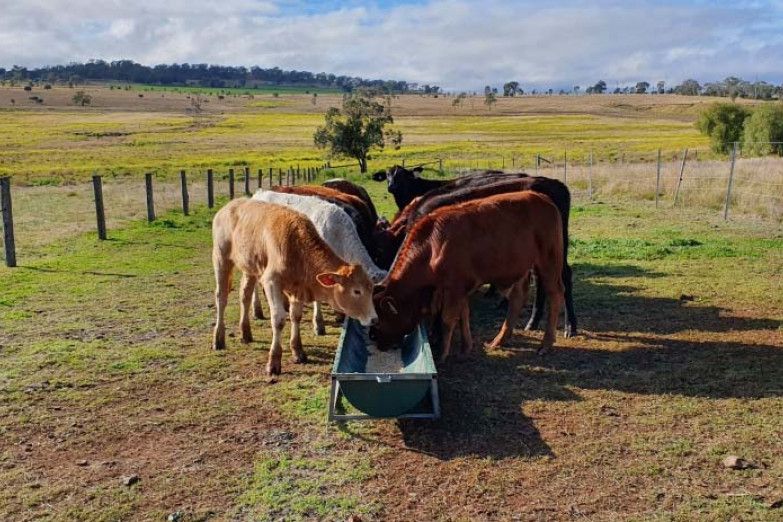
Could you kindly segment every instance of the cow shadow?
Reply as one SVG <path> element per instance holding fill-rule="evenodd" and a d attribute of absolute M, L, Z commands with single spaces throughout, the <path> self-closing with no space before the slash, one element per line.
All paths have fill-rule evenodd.
<path fill-rule="evenodd" d="M 466 362 L 439 366 L 442 418 L 434 423 L 399 421 L 399 427 L 406 445 L 445 460 L 466 456 L 498 458 L 552 455 L 532 420 L 522 412 L 526 400 L 562 401 L 581 400 L 576 389 L 605 390 L 654 395 L 676 395 L 717 399 L 783 397 L 783 321 L 761 317 L 736 317 L 730 310 L 680 298 L 679 290 L 672 288 L 672 297 L 646 296 L 633 278 L 657 278 L 663 275 L 632 265 L 599 265 L 581 264 L 574 266 L 576 308 L 583 334 L 541 358 L 534 353 L 539 339 L 520 330 L 527 315 L 520 318 L 514 336 L 501 351 L 477 354 Z M 477 297 L 471 301 L 471 321 L 476 345 L 491 341 L 504 319 L 505 311 L 492 299 Z M 737 332 L 747 332 L 748 343 L 735 340 Z M 753 343 L 755 337 L 766 341 Z"/>

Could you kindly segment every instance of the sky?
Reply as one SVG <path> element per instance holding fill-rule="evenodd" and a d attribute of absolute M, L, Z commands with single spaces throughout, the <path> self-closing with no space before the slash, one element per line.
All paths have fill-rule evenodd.
<path fill-rule="evenodd" d="M 752 1 L 638 0 L 581 2 L 572 0 L 526 1 L 500 0 L 378 0 L 374 2 L 315 0 L 0 0 L 0 67 L 16 65 L 31 67 L 97 59 L 107 60 L 130 59 L 146 65 L 183 62 L 272 67 L 435 84 L 449 91 L 479 90 L 515 79 L 524 90 L 592 85 L 602 78 L 611 88 L 645 81 L 654 84 L 662 80 L 671 86 L 687 78 L 711 82 L 732 75 L 780 84 L 783 80 L 783 0 Z"/>

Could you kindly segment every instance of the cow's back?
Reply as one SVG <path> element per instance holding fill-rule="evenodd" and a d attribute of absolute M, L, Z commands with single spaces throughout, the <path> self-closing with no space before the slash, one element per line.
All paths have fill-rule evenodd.
<path fill-rule="evenodd" d="M 433 247 L 433 267 L 443 279 L 471 279 L 502 284 L 510 284 L 525 275 L 525 271 L 545 257 L 556 256 L 562 260 L 562 228 L 560 215 L 554 204 L 545 196 L 529 191 L 501 194 L 442 208 L 422 220 L 434 220 L 436 232 L 432 235 Z"/>

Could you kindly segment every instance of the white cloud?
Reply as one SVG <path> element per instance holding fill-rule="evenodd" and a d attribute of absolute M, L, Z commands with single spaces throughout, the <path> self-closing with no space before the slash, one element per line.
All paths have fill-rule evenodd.
<path fill-rule="evenodd" d="M 99 58 L 109 60 L 129 58 L 146 64 L 180 62 L 265 66 L 439 84 L 450 89 L 480 90 L 487 83 L 495 85 L 515 78 L 525 88 L 588 85 L 602 78 L 610 84 L 665 80 L 670 83 L 690 77 L 706 80 L 735 75 L 781 82 L 783 34 L 779 30 L 783 9 L 780 1 L 739 3 L 610 1 L 588 5 L 574 0 L 547 2 L 438 0 L 387 7 L 352 2 L 341 8 L 303 8 L 293 1 L 213 0 L 107 0 L 0 0 L 0 65 L 43 65 Z"/>

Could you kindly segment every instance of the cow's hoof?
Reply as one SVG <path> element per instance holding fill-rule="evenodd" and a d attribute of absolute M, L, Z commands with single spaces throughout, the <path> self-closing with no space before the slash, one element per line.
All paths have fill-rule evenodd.
<path fill-rule="evenodd" d="M 308 362 L 308 358 L 307 358 L 306 354 L 302 353 L 301 355 L 294 355 L 293 358 L 293 362 L 296 364 L 304 364 Z"/>
<path fill-rule="evenodd" d="M 248 333 L 247 334 L 243 333 L 242 338 L 242 342 L 246 344 L 252 343 L 253 341 L 253 339 L 252 334 Z"/>
<path fill-rule="evenodd" d="M 226 349 L 225 340 L 217 340 L 215 341 L 214 341 L 212 346 L 213 350 L 222 350 Z"/>
<path fill-rule="evenodd" d="M 570 338 L 575 337 L 579 334 L 578 333 L 576 328 L 569 328 L 565 330 L 563 334 L 565 338 Z"/>
<path fill-rule="evenodd" d="M 524 329 L 526 331 L 538 331 L 539 329 L 538 323 L 535 323 L 531 321 L 526 324 L 526 325 Z"/>
<path fill-rule="evenodd" d="M 320 326 L 315 327 L 315 335 L 318 336 L 325 336 L 326 334 L 326 330 L 324 326 L 322 325 L 318 325 Z"/>
<path fill-rule="evenodd" d="M 254 318 L 257 320 L 264 320 L 265 318 L 263 312 L 262 312 L 259 311 L 254 313 Z"/>
<path fill-rule="evenodd" d="M 539 356 L 543 356 L 550 352 L 553 345 L 549 344 L 542 344 L 537 351 L 537 355 Z"/>
<path fill-rule="evenodd" d="M 266 367 L 266 372 L 267 376 L 278 375 L 282 374 L 281 373 L 281 363 L 279 362 L 269 362 Z"/>

